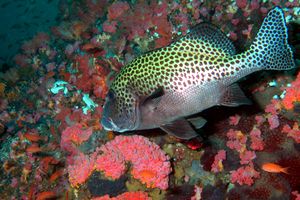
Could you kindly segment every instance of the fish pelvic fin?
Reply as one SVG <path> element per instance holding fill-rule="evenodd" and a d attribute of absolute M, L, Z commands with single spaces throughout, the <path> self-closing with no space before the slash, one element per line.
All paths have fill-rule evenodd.
<path fill-rule="evenodd" d="M 245 52 L 246 56 L 246 62 L 251 68 L 254 67 L 259 69 L 272 70 L 286 70 L 290 69 L 295 68 L 295 65 L 293 57 L 293 53 L 291 48 L 288 43 L 288 33 L 285 19 L 283 11 L 280 7 L 274 7 L 268 14 L 265 18 L 254 41 L 249 50 Z"/>
<path fill-rule="evenodd" d="M 192 138 L 197 137 L 198 135 L 194 129 L 192 127 L 187 120 L 183 119 L 178 119 L 178 120 L 171 122 L 171 123 L 160 126 L 160 128 L 169 134 L 181 139 L 188 140 Z"/>

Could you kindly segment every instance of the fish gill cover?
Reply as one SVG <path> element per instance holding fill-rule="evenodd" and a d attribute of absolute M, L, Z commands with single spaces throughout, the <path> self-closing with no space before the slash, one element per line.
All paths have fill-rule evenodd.
<path fill-rule="evenodd" d="M 22 45 L 10 68 L 2 65 L 0 75 L 0 121 L 1 199 L 274 199 L 300 199 L 299 123 L 300 107 L 299 85 L 300 81 L 299 62 L 299 2 L 295 0 L 287 1 L 248 1 L 244 0 L 230 1 L 125 1 L 84 0 L 80 1 L 61 1 L 58 25 L 47 32 L 39 33 Z M 195 100 L 194 106 L 185 102 L 200 90 L 190 90 L 181 102 L 181 96 L 175 96 L 162 107 L 158 106 L 171 91 L 188 91 L 184 88 L 196 84 L 201 85 L 200 89 L 206 93 Z M 127 109 L 122 105 L 130 105 L 138 98 L 138 108 L 124 112 L 126 117 L 121 122 L 106 113 Z M 241 78 L 259 69 L 288 69 L 295 68 L 288 71 L 265 71 L 257 72 L 232 85 Z M 169 117 L 162 117 L 159 108 L 179 111 Z M 182 120 L 186 116 L 197 112 L 201 114 Z M 122 101 L 116 100 L 119 91 L 123 96 Z M 226 88 L 215 83 L 222 80 Z M 239 107 L 213 106 L 218 105 L 235 106 L 247 104 Z M 113 131 L 135 130 L 123 133 Z M 123 88 L 128 82 L 133 83 L 128 87 Z M 142 113 L 133 118 L 132 114 Z M 135 125 L 125 127 L 126 123 Z M 146 119 L 156 122 L 151 124 Z"/>

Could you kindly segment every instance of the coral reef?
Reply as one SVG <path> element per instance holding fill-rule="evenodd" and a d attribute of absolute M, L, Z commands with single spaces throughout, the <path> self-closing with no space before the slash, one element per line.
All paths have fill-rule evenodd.
<path fill-rule="evenodd" d="M 60 1 L 60 12 L 58 24 L 46 33 L 37 33 L 36 36 L 22 44 L 12 66 L 0 66 L 0 159 L 2 166 L 0 183 L 1 199 L 230 199 L 300 199 L 300 165 L 299 152 L 300 134 L 299 125 L 300 121 L 299 22 L 299 0 L 283 1 L 274 0 L 266 1 L 248 1 L 244 0 L 230 1 L 221 0 L 213 1 L 184 0 L 174 1 L 127 1 L 84 0 L 80 1 Z M 103 130 L 100 121 L 102 114 L 102 107 L 111 82 L 123 66 L 142 53 L 167 45 L 186 34 L 192 26 L 202 22 L 210 22 L 220 28 L 234 43 L 238 52 L 242 52 L 250 46 L 262 20 L 273 6 L 279 6 L 283 8 L 289 29 L 290 43 L 295 51 L 295 61 L 298 68 L 287 72 L 263 72 L 255 74 L 240 82 L 241 87 L 252 100 L 254 104 L 237 108 L 215 107 L 200 113 L 208 122 L 199 132 L 199 137 L 185 141 L 166 135 L 159 130 L 136 131 L 122 136 L 110 131 Z M 287 172 L 263 168 L 267 164 L 288 168 Z"/>

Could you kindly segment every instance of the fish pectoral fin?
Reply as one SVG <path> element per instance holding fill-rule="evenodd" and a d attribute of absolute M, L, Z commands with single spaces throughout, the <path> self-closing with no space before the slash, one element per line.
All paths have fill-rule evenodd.
<path fill-rule="evenodd" d="M 226 89 L 220 100 L 220 105 L 228 106 L 231 107 L 235 107 L 241 105 L 249 105 L 253 103 L 245 96 L 245 95 L 238 85 L 239 84 L 232 84 Z"/>
<path fill-rule="evenodd" d="M 164 91 L 162 87 L 158 87 L 157 89 L 148 96 L 142 98 L 142 106 L 149 106 L 153 107 L 153 109 L 157 106 L 161 99 L 164 94 Z"/>
<path fill-rule="evenodd" d="M 206 124 L 207 120 L 202 117 L 198 116 L 200 117 L 190 118 L 186 119 L 197 129 L 200 129 L 201 128 Z"/>
<path fill-rule="evenodd" d="M 192 127 L 187 120 L 183 119 L 179 119 L 181 120 L 177 120 L 165 125 L 159 127 L 163 130 L 169 134 L 179 138 L 182 139 L 188 140 L 192 138 L 197 137 L 198 135 Z"/>

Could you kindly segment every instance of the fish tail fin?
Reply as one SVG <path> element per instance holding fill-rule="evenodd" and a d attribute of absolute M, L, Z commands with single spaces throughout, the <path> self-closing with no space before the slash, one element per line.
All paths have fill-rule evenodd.
<path fill-rule="evenodd" d="M 251 65 L 251 67 L 268 70 L 286 70 L 291 69 L 295 67 L 292 50 L 288 43 L 288 34 L 284 14 L 281 8 L 275 6 L 268 14 L 265 18 L 253 43 L 250 48 L 246 53 L 247 57 L 246 62 Z"/>
<path fill-rule="evenodd" d="M 290 168 L 288 167 L 284 168 L 283 168 L 281 172 L 287 174 L 289 174 L 288 169 Z"/>

